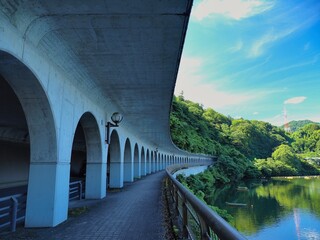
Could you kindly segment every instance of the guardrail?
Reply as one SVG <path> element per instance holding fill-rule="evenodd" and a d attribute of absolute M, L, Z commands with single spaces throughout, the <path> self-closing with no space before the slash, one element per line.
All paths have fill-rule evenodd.
<path fill-rule="evenodd" d="M 80 180 L 76 181 L 70 182 L 69 187 L 69 201 L 74 200 L 81 200 L 83 198 L 84 188 L 83 189 L 84 185 L 83 182 Z"/>
<path fill-rule="evenodd" d="M 17 229 L 16 228 L 17 223 L 23 222 L 25 218 L 26 205 L 27 193 L 22 193 L 24 194 L 18 194 L 0 198 L 0 230 L 8 228 L 13 232 Z"/>
<path fill-rule="evenodd" d="M 173 201 L 174 208 L 176 216 L 179 216 L 181 220 L 182 230 L 182 235 L 184 239 L 202 239 L 200 240 L 217 239 L 240 240 L 246 238 L 216 213 L 203 202 L 194 195 L 171 175 L 172 173 L 188 166 L 184 165 L 168 166 L 166 170 L 167 174 L 166 183 Z"/>
<path fill-rule="evenodd" d="M 16 194 L 0 198 L 0 230 L 8 229 L 12 232 L 16 231 L 16 227 L 18 223 L 24 222 L 25 218 L 26 207 L 27 193 Z M 70 182 L 69 187 L 69 201 L 83 198 L 84 186 L 83 182 L 79 180 L 80 181 L 76 181 Z"/>

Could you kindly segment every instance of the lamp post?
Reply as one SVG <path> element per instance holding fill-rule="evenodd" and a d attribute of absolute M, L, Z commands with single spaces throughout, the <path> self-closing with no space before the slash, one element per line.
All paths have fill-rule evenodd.
<path fill-rule="evenodd" d="M 118 112 L 114 112 L 111 117 L 111 119 L 113 123 L 112 123 L 108 121 L 106 127 L 107 129 L 107 133 L 106 142 L 109 146 L 110 142 L 110 128 L 113 127 L 119 127 L 120 122 L 123 120 L 123 115 Z"/>

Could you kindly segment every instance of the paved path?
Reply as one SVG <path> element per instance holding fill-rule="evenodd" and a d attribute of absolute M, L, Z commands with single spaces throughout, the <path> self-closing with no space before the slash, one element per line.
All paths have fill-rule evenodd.
<path fill-rule="evenodd" d="M 162 195 L 161 186 L 166 172 L 162 171 L 143 178 L 131 184 L 127 185 L 119 192 L 108 193 L 107 197 L 93 206 L 89 207 L 89 210 L 81 215 L 70 219 L 64 223 L 54 228 L 38 229 L 19 229 L 16 233 L 4 236 L 0 234 L 0 239 L 6 239 L 67 240 L 101 240 L 110 239 L 115 240 L 120 239 L 131 240 L 148 240 L 165 239 L 165 231 L 163 214 Z"/>

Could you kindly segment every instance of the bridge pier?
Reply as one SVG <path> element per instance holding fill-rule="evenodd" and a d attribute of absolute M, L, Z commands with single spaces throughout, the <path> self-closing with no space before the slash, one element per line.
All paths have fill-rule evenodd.
<path fill-rule="evenodd" d="M 105 197 L 106 195 L 106 180 L 105 182 L 107 169 L 106 168 L 106 163 L 93 163 L 89 162 L 87 163 L 86 174 L 86 185 L 85 198 L 88 199 L 101 199 Z"/>
<path fill-rule="evenodd" d="M 53 227 L 66 220 L 67 219 L 69 196 L 69 182 L 70 164 L 68 163 L 42 162 L 30 163 L 29 183 L 28 185 L 27 206 L 25 224 L 26 227 Z"/>
<path fill-rule="evenodd" d="M 123 186 L 124 179 L 123 176 L 124 176 L 123 171 L 123 162 L 111 162 L 110 167 L 110 174 L 109 187 L 112 188 L 122 188 Z"/>

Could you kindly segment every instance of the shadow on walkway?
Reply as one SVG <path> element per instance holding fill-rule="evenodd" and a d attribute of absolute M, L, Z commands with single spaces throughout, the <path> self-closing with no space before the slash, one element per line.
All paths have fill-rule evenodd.
<path fill-rule="evenodd" d="M 85 200 L 71 203 L 71 207 L 87 206 L 87 211 L 75 217 L 71 217 L 65 222 L 54 228 L 26 229 L 19 227 L 15 233 L 4 234 L 0 235 L 1 240 L 17 239 L 36 240 L 100 240 L 110 239 L 115 240 L 120 239 L 131 240 L 142 240 L 165 239 L 165 231 L 162 198 L 162 181 L 165 176 L 165 170 L 143 178 L 133 183 L 127 184 L 122 190 L 108 192 L 106 198 L 102 200 Z"/>

